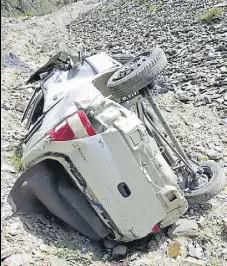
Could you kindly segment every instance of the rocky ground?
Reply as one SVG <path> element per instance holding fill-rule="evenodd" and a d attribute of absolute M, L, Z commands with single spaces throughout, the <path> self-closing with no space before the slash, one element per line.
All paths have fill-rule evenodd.
<path fill-rule="evenodd" d="M 218 1 L 181 0 L 163 1 L 122 0 L 104 1 L 84 0 L 65 7 L 54 13 L 39 17 L 2 18 L 2 54 L 1 70 L 2 100 L 1 104 L 2 118 L 2 151 L 1 164 L 2 196 L 1 200 L 2 214 L 1 222 L 2 259 L 6 265 L 127 265 L 137 266 L 141 265 L 182 265 L 187 266 L 198 265 L 219 266 L 226 265 L 227 255 L 227 189 L 223 191 L 209 203 L 199 206 L 191 206 L 178 228 L 168 234 L 164 232 L 130 244 L 121 246 L 114 249 L 112 243 L 94 244 L 58 220 L 52 217 L 33 216 L 13 213 L 7 201 L 9 191 L 19 174 L 15 168 L 11 158 L 15 148 L 25 133 L 19 121 L 29 96 L 29 91 L 17 89 L 33 71 L 59 50 L 75 51 L 78 43 L 83 43 L 88 52 L 104 50 L 112 54 L 127 53 L 138 53 L 159 44 L 167 54 L 169 63 L 162 77 L 170 87 L 171 92 L 158 98 L 164 114 L 168 119 L 174 131 L 188 153 L 199 159 L 211 158 L 217 160 L 226 172 L 227 160 L 227 28 L 226 3 Z M 217 4 L 222 12 L 217 19 L 207 22 L 201 21 L 199 13 L 203 13 Z M 116 259 L 111 260 L 110 254 L 124 253 L 122 260 Z"/>
<path fill-rule="evenodd" d="M 1 3 L 1 9 L 2 15 L 7 17 L 18 16 L 31 16 L 38 15 L 38 16 L 47 14 L 57 10 L 63 6 L 70 4 L 74 2 L 77 2 L 77 0 L 35 0 L 37 1 L 29 0 L 2 0 Z"/>

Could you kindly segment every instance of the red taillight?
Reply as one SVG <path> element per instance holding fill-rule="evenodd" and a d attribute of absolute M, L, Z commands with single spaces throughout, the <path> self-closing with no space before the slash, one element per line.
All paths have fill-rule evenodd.
<path fill-rule="evenodd" d="M 155 225 L 152 230 L 153 233 L 159 233 L 160 232 L 160 228 L 157 226 L 159 225 Z"/>
<path fill-rule="evenodd" d="M 92 136 L 96 134 L 93 128 L 84 111 L 83 110 L 79 110 L 71 115 L 62 122 L 49 131 L 46 135 L 52 140 L 55 141 L 66 141 L 76 139 L 84 138 L 90 136 Z"/>

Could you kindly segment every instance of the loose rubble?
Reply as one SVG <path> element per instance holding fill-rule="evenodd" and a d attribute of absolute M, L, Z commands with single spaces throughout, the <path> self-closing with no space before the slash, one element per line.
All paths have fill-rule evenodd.
<path fill-rule="evenodd" d="M 170 227 L 168 231 L 168 235 L 172 238 L 180 236 L 190 236 L 195 235 L 197 234 L 199 230 L 198 229 L 198 225 L 196 221 L 184 219 L 180 219 L 180 220 L 176 222 L 177 223 L 171 226 Z"/>
<path fill-rule="evenodd" d="M 117 257 L 126 255 L 127 251 L 127 247 L 123 245 L 119 245 L 115 247 L 114 247 L 112 251 L 112 257 L 115 258 Z"/>
<path fill-rule="evenodd" d="M 199 14 L 203 13 L 216 4 L 220 4 L 220 1 L 208 1 L 206 5 L 200 2 L 194 1 L 192 3 L 188 1 L 127 1 L 115 0 L 102 5 L 99 9 L 82 15 L 71 24 L 71 29 L 75 37 L 75 43 L 83 42 L 88 52 L 92 52 L 104 50 L 113 54 L 121 54 L 130 53 L 137 54 L 154 46 L 158 45 L 166 51 L 170 65 L 166 69 L 164 77 L 168 84 L 170 89 L 176 92 L 179 100 L 185 103 L 193 101 L 195 106 L 199 106 L 209 104 L 227 106 L 226 96 L 227 84 L 227 65 L 226 60 L 227 56 L 226 35 L 225 36 L 227 21 L 225 8 L 223 10 L 223 15 L 212 24 L 203 24 L 199 19 Z M 152 3 L 157 10 L 153 12 L 148 11 Z"/>
<path fill-rule="evenodd" d="M 227 193 L 226 189 L 210 202 L 199 206 L 191 206 L 183 218 L 186 227 L 177 232 L 182 224 L 171 232 L 171 227 L 168 232 L 171 238 L 163 232 L 150 236 L 138 242 L 124 245 L 119 251 L 114 243 L 100 246 L 91 242 L 55 218 L 14 213 L 7 201 L 8 194 L 18 175 L 18 171 L 12 163 L 12 152 L 26 133 L 19 122 L 26 103 L 30 96 L 28 90 L 18 91 L 17 87 L 23 84 L 30 74 L 58 51 L 63 50 L 74 53 L 78 44 L 83 42 L 88 53 L 104 50 L 112 54 L 139 53 L 156 45 L 162 46 L 167 55 L 169 64 L 161 77 L 172 91 L 157 98 L 165 116 L 188 154 L 196 160 L 202 161 L 212 158 L 221 164 L 227 170 L 227 63 L 226 29 L 227 21 L 225 2 L 215 1 L 164 0 L 155 12 L 148 11 L 151 4 L 158 6 L 158 1 L 122 0 L 104 1 L 84 0 L 65 7 L 56 13 L 41 17 L 2 18 L 2 78 L 1 82 L 2 88 L 2 148 L 1 168 L 2 194 L 1 200 L 2 214 L 2 228 L 1 232 L 3 264 L 14 265 L 22 264 L 39 266 L 78 265 L 112 266 L 126 264 L 132 266 L 160 265 L 204 266 L 225 265 L 227 257 L 226 237 L 227 233 Z M 197 16 L 215 5 L 223 11 L 220 19 L 208 24 L 200 21 Z M 180 253 L 174 258 L 168 257 L 168 251 L 175 240 L 180 243 Z M 113 259 L 113 253 L 126 258 L 119 262 L 117 258 Z"/>

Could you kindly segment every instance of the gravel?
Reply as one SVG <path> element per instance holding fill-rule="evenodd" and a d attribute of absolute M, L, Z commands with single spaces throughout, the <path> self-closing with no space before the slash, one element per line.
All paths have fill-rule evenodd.
<path fill-rule="evenodd" d="M 206 98 L 207 94 L 211 95 L 211 103 L 224 105 L 224 97 L 223 88 L 226 89 L 226 82 L 227 74 L 226 70 L 227 60 L 227 38 L 226 34 L 227 28 L 227 22 L 226 9 L 223 9 L 223 14 L 219 19 L 212 23 L 202 23 L 199 18 L 199 14 L 205 12 L 214 5 L 220 3 L 220 1 L 190 1 L 186 0 L 182 1 L 171 1 L 165 0 L 155 4 L 158 9 L 154 12 L 149 12 L 149 6 L 157 1 L 145 1 L 145 4 L 140 0 L 130 1 L 117 0 L 104 2 L 98 9 L 82 15 L 71 24 L 71 30 L 75 37 L 74 41 L 76 45 L 82 42 L 85 46 L 88 52 L 102 51 L 104 50 L 113 54 L 123 54 L 128 53 L 137 54 L 150 49 L 158 45 L 163 48 L 168 57 L 169 64 L 164 74 L 164 77 L 169 85 L 169 88 L 176 92 L 180 92 L 181 100 L 186 102 L 192 100 L 201 104 L 207 104 Z M 202 93 L 202 97 L 198 101 L 197 96 Z M 216 101 L 220 96 L 220 100 Z"/>
<path fill-rule="evenodd" d="M 181 246 L 181 251 L 177 259 L 169 258 L 167 253 L 172 243 L 171 239 L 163 232 L 148 237 L 134 243 L 124 244 L 124 254 L 128 253 L 123 261 L 109 261 L 115 244 L 111 243 L 105 247 L 91 242 L 55 218 L 14 213 L 7 201 L 8 194 L 19 174 L 12 164 L 12 152 L 26 133 L 20 122 L 21 114 L 30 95 L 28 91 L 17 90 L 35 69 L 43 64 L 59 50 L 75 53 L 79 43 L 84 43 L 88 53 L 106 51 L 112 54 L 139 53 L 158 45 L 166 52 L 169 64 L 161 77 L 171 90 L 168 94 L 156 97 L 164 114 L 188 154 L 195 158 L 208 158 L 212 150 L 216 152 L 215 160 L 227 170 L 227 134 L 226 126 L 227 112 L 227 84 L 226 5 L 219 6 L 223 13 L 220 18 L 210 23 L 202 23 L 197 16 L 217 4 L 221 4 L 219 0 L 195 1 L 184 0 L 164 1 L 160 7 L 156 1 L 146 1 L 146 5 L 139 0 L 115 0 L 109 1 L 83 0 L 63 8 L 55 13 L 40 17 L 2 18 L 2 62 L 1 69 L 2 101 L 1 105 L 2 117 L 2 147 L 1 168 L 2 194 L 1 199 L 2 215 L 1 219 L 2 225 L 1 235 L 3 259 L 22 261 L 26 260 L 25 264 L 42 266 L 58 264 L 108 266 L 117 265 L 142 266 L 151 265 L 169 266 L 176 265 L 206 265 L 211 266 L 214 261 L 218 265 L 226 265 L 226 246 L 227 189 L 223 190 L 217 197 L 205 204 L 191 206 L 183 218 L 192 223 L 199 223 L 198 232 L 193 236 L 182 235 L 176 236 Z M 152 2 L 156 5 L 156 13 L 147 11 Z M 191 247 L 190 253 L 196 257 L 190 257 L 189 247 Z"/>

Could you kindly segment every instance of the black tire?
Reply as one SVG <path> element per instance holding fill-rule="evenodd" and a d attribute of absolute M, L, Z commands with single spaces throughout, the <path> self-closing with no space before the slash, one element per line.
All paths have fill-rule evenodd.
<path fill-rule="evenodd" d="M 216 162 L 212 161 L 207 161 L 200 164 L 203 168 L 205 173 L 210 175 L 210 179 L 207 185 L 197 190 L 192 190 L 191 193 L 186 193 L 185 196 L 189 204 L 198 204 L 203 203 L 208 201 L 214 197 L 223 189 L 226 184 L 226 178 L 223 170 L 222 169 Z"/>
<path fill-rule="evenodd" d="M 133 94 L 137 92 L 148 85 L 154 80 L 156 79 L 158 75 L 162 72 L 167 63 L 167 59 L 162 49 L 157 47 L 150 51 L 146 52 L 139 55 L 131 60 L 114 73 L 108 81 L 107 85 L 113 97 L 120 98 L 126 97 Z M 131 73 L 127 74 L 123 77 L 119 78 L 120 73 L 124 72 L 125 67 L 136 64 L 135 68 L 132 70 L 130 69 Z M 142 57 L 142 62 L 141 59 L 137 65 L 137 61 Z"/>

